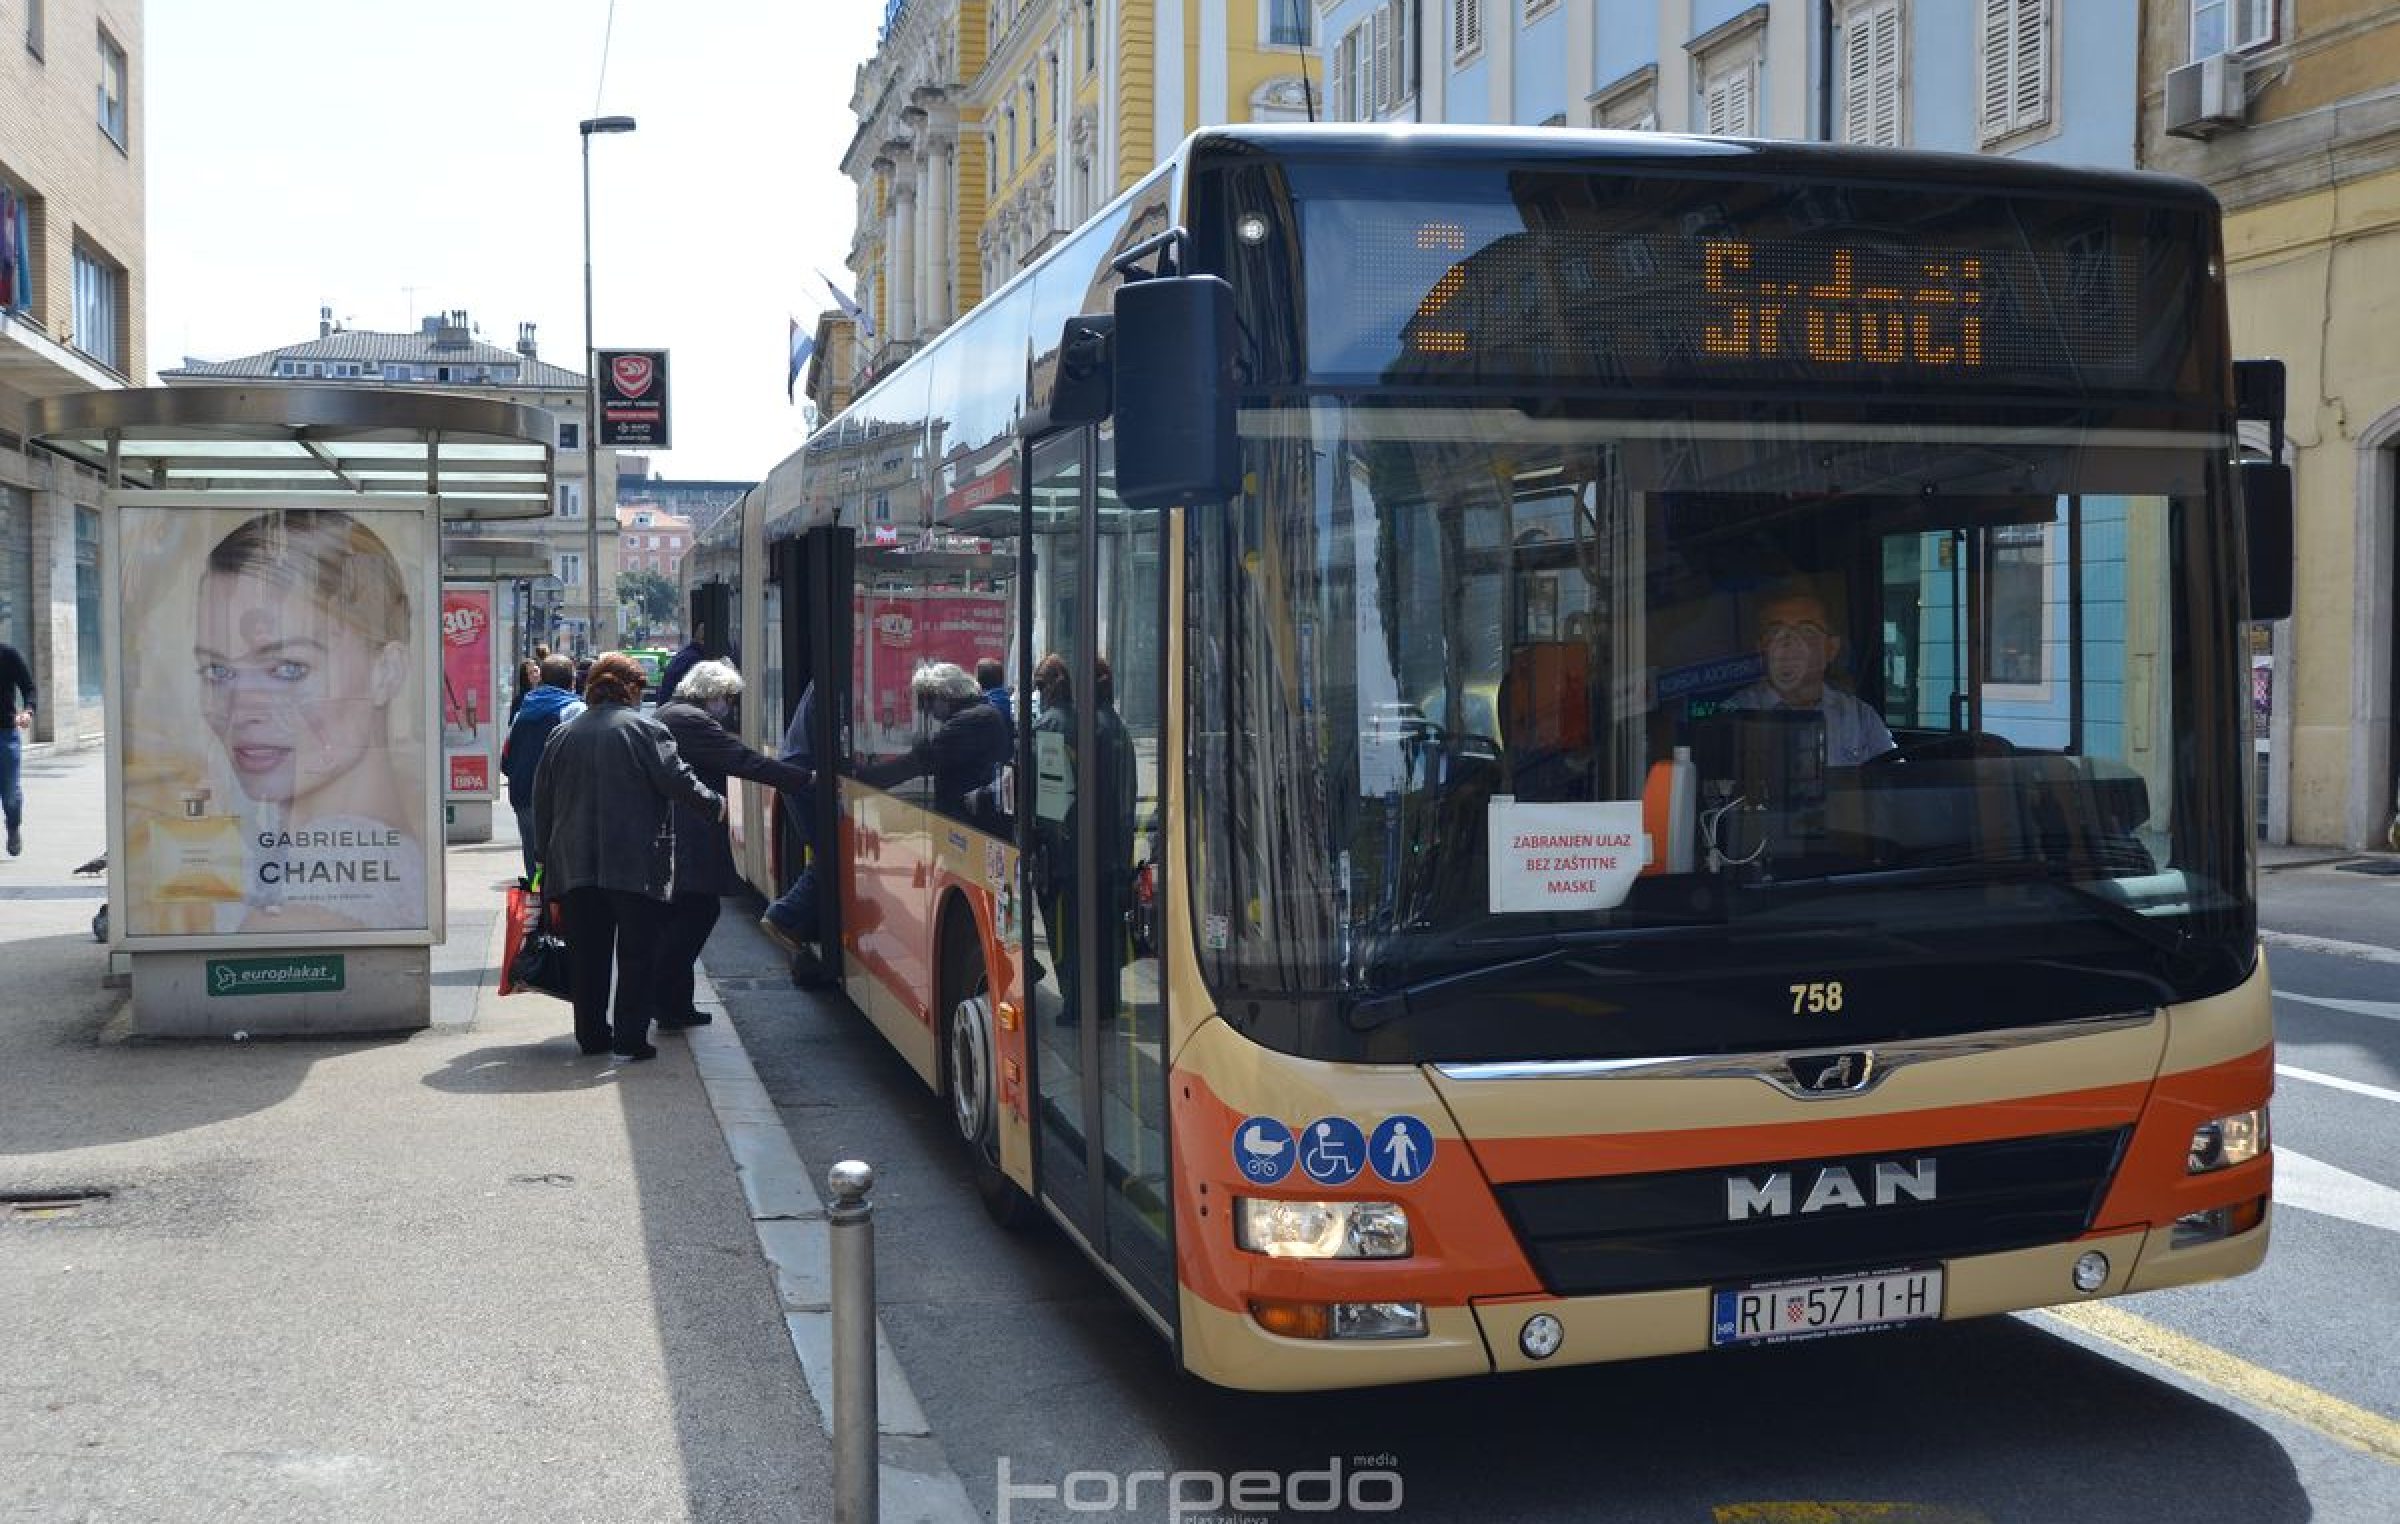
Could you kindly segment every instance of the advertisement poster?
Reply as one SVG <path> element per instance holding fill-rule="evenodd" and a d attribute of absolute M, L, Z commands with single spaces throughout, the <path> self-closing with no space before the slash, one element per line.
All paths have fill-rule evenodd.
<path fill-rule="evenodd" d="M 907 751 L 920 735 L 911 684 L 920 662 L 952 662 L 973 674 L 981 657 L 1008 657 L 1014 605 L 1010 593 L 880 589 L 854 598 L 854 748 L 860 755 L 887 756 Z"/>
<path fill-rule="evenodd" d="M 231 509 L 133 501 L 116 505 L 117 714 L 122 828 L 112 866 L 123 938 L 250 938 L 321 943 L 336 935 L 431 932 L 429 845 L 435 740 L 429 696 L 435 521 L 419 508 L 321 507 Z"/>
<path fill-rule="evenodd" d="M 446 798 L 455 799 L 491 798 L 495 731 L 491 706 L 494 690 L 493 592 L 490 588 L 445 586 L 442 593 L 441 623 L 442 695 L 442 745 Z"/>
<path fill-rule="evenodd" d="M 625 447 L 662 450 L 671 447 L 668 411 L 668 352 L 663 350 L 597 351 L 600 424 L 596 442 L 603 448 Z"/>

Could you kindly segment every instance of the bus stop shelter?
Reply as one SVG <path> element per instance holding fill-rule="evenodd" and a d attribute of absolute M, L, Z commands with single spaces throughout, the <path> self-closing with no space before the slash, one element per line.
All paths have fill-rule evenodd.
<path fill-rule="evenodd" d="M 101 475 L 111 940 L 131 971 L 134 1030 L 152 1036 L 333 1034 L 417 1029 L 430 1020 L 430 948 L 444 939 L 445 715 L 443 525 L 537 518 L 552 511 L 554 420 L 541 410 L 484 399 L 366 388 L 262 387 L 125 390 L 45 399 L 35 406 L 36 439 Z"/>

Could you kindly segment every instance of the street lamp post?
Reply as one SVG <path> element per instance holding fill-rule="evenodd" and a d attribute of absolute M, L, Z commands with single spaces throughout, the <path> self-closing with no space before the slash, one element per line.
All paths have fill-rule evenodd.
<path fill-rule="evenodd" d="M 582 153 L 584 296 L 586 383 L 584 435 L 587 540 L 586 583 L 586 639 L 595 654 L 599 648 L 600 569 L 598 512 L 600 495 L 597 471 L 597 364 L 594 332 L 590 176 L 590 139 L 594 134 L 632 132 L 637 126 L 634 118 L 620 115 L 589 119 L 579 122 Z"/>

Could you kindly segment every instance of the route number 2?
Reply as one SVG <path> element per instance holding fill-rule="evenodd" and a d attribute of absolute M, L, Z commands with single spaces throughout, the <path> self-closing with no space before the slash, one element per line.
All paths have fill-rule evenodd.
<path fill-rule="evenodd" d="M 1792 997 L 1792 1014 L 1838 1012 L 1843 1008 L 1843 985 L 1838 981 L 1795 983 L 1789 986 Z"/>

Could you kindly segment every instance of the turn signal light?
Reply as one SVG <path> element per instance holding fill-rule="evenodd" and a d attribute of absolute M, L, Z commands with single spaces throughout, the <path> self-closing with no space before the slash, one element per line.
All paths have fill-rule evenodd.
<path fill-rule="evenodd" d="M 1325 1340 L 1379 1340 L 1421 1338 L 1427 1334 L 1424 1304 L 1409 1302 L 1350 1302 L 1326 1304 L 1276 1300 L 1253 1300 L 1250 1305 L 1251 1316 L 1264 1329 L 1286 1337 Z"/>
<path fill-rule="evenodd" d="M 1270 1332 L 1292 1338 L 1325 1339 L 1330 1332 L 1330 1309 L 1329 1304 L 1255 1300 L 1249 1306 L 1254 1320 Z"/>

